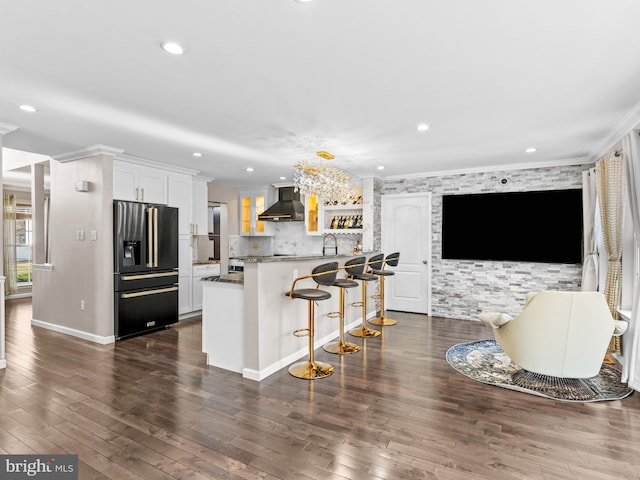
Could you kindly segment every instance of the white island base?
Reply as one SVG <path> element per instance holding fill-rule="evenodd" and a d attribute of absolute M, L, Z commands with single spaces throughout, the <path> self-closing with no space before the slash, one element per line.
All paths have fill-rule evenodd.
<path fill-rule="evenodd" d="M 293 331 L 307 326 L 307 302 L 299 299 L 291 299 L 283 294 L 289 290 L 294 279 L 311 273 L 313 268 L 323 263 L 337 260 L 341 266 L 353 256 L 340 255 L 308 258 L 265 259 L 252 262 L 245 261 L 244 274 L 244 284 L 221 281 L 203 282 L 203 350 L 207 355 L 207 364 L 240 373 L 244 378 L 260 381 L 277 371 L 309 355 L 307 338 L 293 337 Z M 339 311 L 339 288 L 327 287 L 333 298 L 317 303 L 315 325 L 315 349 L 339 336 L 339 319 L 327 317 L 327 313 Z M 361 325 L 361 308 L 350 307 L 350 303 L 361 301 L 361 288 L 347 288 L 345 330 Z M 312 279 L 306 279 L 297 283 L 296 288 L 312 288 L 317 286 Z M 376 302 L 370 298 L 368 302 L 367 319 L 375 316 Z M 376 289 L 371 284 L 367 290 L 369 295 L 376 293 Z"/>
<path fill-rule="evenodd" d="M 202 351 L 207 354 L 207 364 L 242 374 L 244 366 L 244 287 L 242 283 L 230 283 L 224 282 L 202 281 L 203 286 L 202 327 Z M 204 318 L 210 320 L 205 323 Z"/>

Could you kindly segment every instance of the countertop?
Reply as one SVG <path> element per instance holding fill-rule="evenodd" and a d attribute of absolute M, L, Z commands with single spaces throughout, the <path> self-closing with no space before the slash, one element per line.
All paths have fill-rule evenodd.
<path fill-rule="evenodd" d="M 218 264 L 221 262 L 218 260 L 208 260 L 204 261 L 193 261 L 192 264 L 194 266 L 201 265 Z"/>
<path fill-rule="evenodd" d="M 226 275 L 205 277 L 201 279 L 201 281 L 212 282 L 226 283 L 243 284 L 244 282 L 244 273 L 231 273 Z"/>
<path fill-rule="evenodd" d="M 246 263 L 266 263 L 275 262 L 307 260 L 320 259 L 324 259 L 328 260 L 346 258 L 352 258 L 360 256 L 365 256 L 372 255 L 379 252 L 365 252 L 361 253 L 356 253 L 325 255 L 319 254 L 297 255 L 284 255 L 262 256 L 246 256 L 232 257 L 235 259 L 244 261 Z"/>

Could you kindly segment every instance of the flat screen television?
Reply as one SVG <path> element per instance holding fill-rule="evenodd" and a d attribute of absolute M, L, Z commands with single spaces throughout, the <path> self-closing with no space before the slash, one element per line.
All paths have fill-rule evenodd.
<path fill-rule="evenodd" d="M 574 264 L 582 262 L 583 224 L 582 211 L 582 189 L 577 189 L 455 195 L 444 195 L 442 201 L 442 259 L 507 261 Z"/>

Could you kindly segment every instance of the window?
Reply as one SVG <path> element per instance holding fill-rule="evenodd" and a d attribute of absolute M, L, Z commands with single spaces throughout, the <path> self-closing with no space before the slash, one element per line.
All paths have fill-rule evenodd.
<path fill-rule="evenodd" d="M 16 278 L 18 286 L 23 285 L 30 285 L 32 281 L 32 264 L 33 254 L 32 243 L 33 233 L 31 213 L 31 206 L 24 204 L 16 204 L 16 221 L 15 232 L 16 254 Z"/>

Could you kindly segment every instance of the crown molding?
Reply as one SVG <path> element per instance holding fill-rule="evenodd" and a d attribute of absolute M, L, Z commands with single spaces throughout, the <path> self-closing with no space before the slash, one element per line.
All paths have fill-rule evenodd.
<path fill-rule="evenodd" d="M 640 126 L 640 100 L 629 112 L 626 116 L 621 119 L 609 132 L 599 144 L 594 148 L 590 159 L 594 162 L 603 156 L 608 151 L 615 147 L 628 132 Z"/>
<path fill-rule="evenodd" d="M 12 132 L 20 128 L 20 127 L 15 125 L 4 123 L 0 123 L 0 136 L 2 136 Z"/>
<path fill-rule="evenodd" d="M 197 180 L 208 182 L 212 182 L 216 179 L 213 177 L 208 177 L 201 175 L 195 175 L 194 173 L 194 179 Z"/>
<path fill-rule="evenodd" d="M 52 156 L 53 159 L 61 163 L 65 163 L 86 158 L 97 155 L 104 155 L 112 157 L 116 160 L 132 164 L 165 170 L 177 173 L 186 174 L 192 176 L 199 174 L 199 170 L 190 169 L 153 161 L 146 159 L 125 154 L 125 150 L 118 148 L 100 144 L 96 144 L 77 151 Z M 204 180 L 211 181 L 212 179 L 205 177 L 200 177 Z"/>
<path fill-rule="evenodd" d="M 124 150 L 104 145 L 96 144 L 83 149 L 53 156 L 51 158 L 61 163 L 65 163 L 97 155 L 105 155 L 114 157 L 124 152 Z"/>
<path fill-rule="evenodd" d="M 200 174 L 199 170 L 190 169 L 162 163 L 126 154 L 122 151 L 114 156 L 114 160 L 116 160 L 147 167 L 156 168 L 177 173 L 181 173 L 193 176 Z"/>
<path fill-rule="evenodd" d="M 469 168 L 467 169 L 445 170 L 419 173 L 388 176 L 384 177 L 384 181 L 394 181 L 412 178 L 417 178 L 436 177 L 480 173 L 508 171 L 542 168 L 556 167 L 589 164 L 594 163 L 590 158 L 584 156 L 575 158 L 545 162 L 533 162 L 513 164 L 489 166 Z"/>

